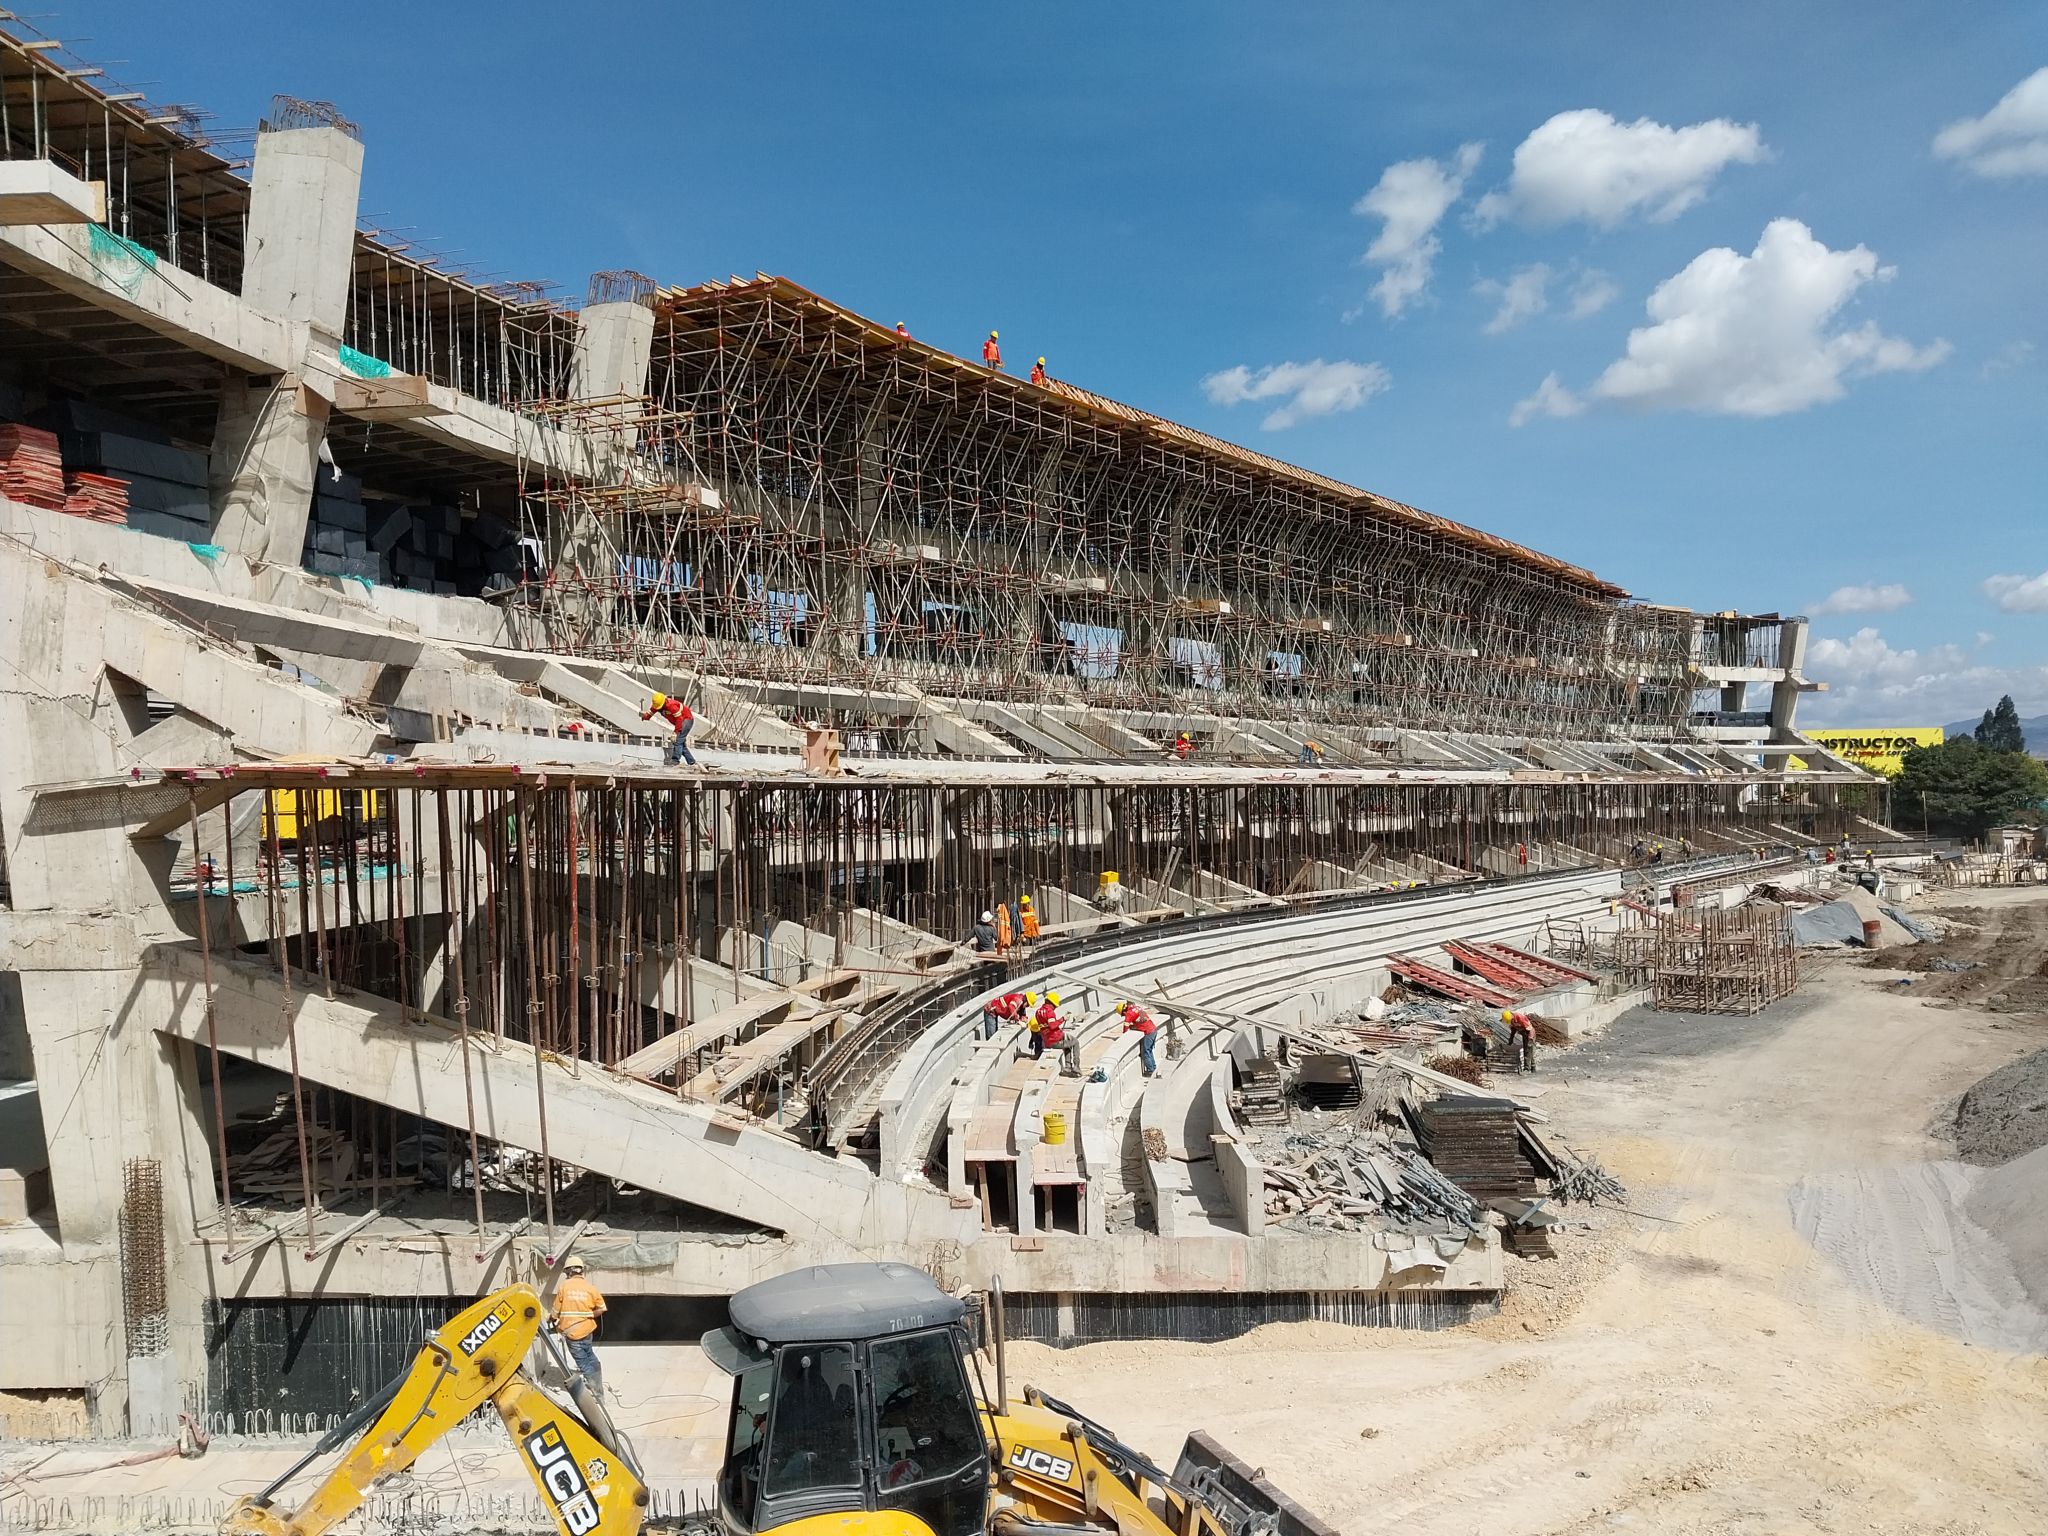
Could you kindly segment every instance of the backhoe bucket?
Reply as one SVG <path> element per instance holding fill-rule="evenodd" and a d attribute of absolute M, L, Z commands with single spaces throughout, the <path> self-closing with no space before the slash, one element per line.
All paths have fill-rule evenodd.
<path fill-rule="evenodd" d="M 1199 1429 L 1188 1434 L 1175 1470 L 1175 1482 L 1199 1494 L 1202 1502 L 1232 1536 L 1340 1536 L 1336 1529 L 1312 1514 L 1267 1481 L 1261 1471 L 1248 1466 Z"/>

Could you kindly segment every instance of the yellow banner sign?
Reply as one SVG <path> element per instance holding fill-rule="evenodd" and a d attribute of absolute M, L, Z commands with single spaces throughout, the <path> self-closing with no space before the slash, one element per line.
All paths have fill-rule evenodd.
<path fill-rule="evenodd" d="M 1892 776 L 1900 772 L 1905 752 L 1914 747 L 1938 745 L 1946 738 L 1944 728 L 1939 726 L 1921 727 L 1874 727 L 1807 730 L 1804 734 L 1816 743 L 1868 770 Z"/>

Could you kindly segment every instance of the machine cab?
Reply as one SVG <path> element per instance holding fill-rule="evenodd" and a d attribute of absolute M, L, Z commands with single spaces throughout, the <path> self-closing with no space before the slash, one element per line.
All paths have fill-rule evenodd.
<path fill-rule="evenodd" d="M 727 1446 L 719 1483 L 720 1515 L 731 1536 L 755 1536 L 809 1517 L 831 1513 L 895 1511 L 913 1517 L 937 1536 L 981 1536 L 991 1487 L 988 1442 L 980 1404 L 970 1383 L 964 1302 L 943 1292 L 925 1272 L 905 1265 L 862 1263 L 813 1267 L 759 1283 L 732 1297 L 729 1326 L 704 1337 L 704 1347 L 714 1363 L 735 1377 Z"/>

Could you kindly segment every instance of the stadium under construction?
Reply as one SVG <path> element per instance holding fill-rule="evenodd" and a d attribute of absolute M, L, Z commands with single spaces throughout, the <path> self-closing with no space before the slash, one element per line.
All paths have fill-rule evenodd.
<path fill-rule="evenodd" d="M 1497 1225 L 1445 1214 L 1423 1184 L 1381 1192 L 1382 1221 L 1276 1221 L 1260 1144 L 1264 1072 L 1304 1072 L 1359 1105 L 1385 1068 L 1430 1083 L 1400 1038 L 1330 1032 L 1454 943 L 1508 950 L 1565 1015 L 1628 995 L 1562 957 L 1566 942 L 1791 862 L 1857 828 L 1870 779 L 1797 733 L 1805 621 L 1641 603 L 1579 566 L 1219 440 L 1059 380 L 1036 385 L 870 321 L 779 276 L 673 286 L 605 270 L 577 307 L 532 284 L 483 283 L 359 223 L 363 137 L 332 105 L 280 99 L 253 138 L 212 137 L 190 109 L 159 109 L 12 21 L 0 33 L 0 843 L 0 1286 L 37 1304 L 0 1307 L 0 1387 L 11 1406 L 73 1404 L 101 1432 L 333 1411 L 379 1381 L 451 1302 L 584 1256 L 628 1337 L 693 1338 L 715 1300 L 800 1262 L 900 1257 L 963 1292 L 1003 1284 L 1019 1331 L 1048 1338 L 1220 1333 L 1285 1316 L 1436 1325 L 1486 1310 L 1502 1284 Z M 1061 994 L 1069 1040 L 1041 1056 L 986 1004 L 1020 991 Z M 670 765 L 655 693 L 690 704 L 696 762 Z M 1128 1001 L 1163 1021 L 1156 1076 L 1115 1006 Z M 972 947 L 982 916 L 1000 911 L 1010 944 Z"/>

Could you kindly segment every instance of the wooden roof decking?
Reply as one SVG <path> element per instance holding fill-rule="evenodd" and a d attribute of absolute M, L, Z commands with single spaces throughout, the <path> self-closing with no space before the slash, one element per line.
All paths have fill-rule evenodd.
<path fill-rule="evenodd" d="M 979 385 L 1046 396 L 1058 408 L 1098 425 L 1109 425 L 1242 472 L 1262 474 L 1403 529 L 1443 541 L 1602 598 L 1623 599 L 1629 594 L 1586 569 L 1502 538 L 1336 480 L 1058 380 L 1042 387 L 909 337 L 822 297 L 789 279 L 765 273 L 661 290 L 656 299 L 656 313 L 689 325 L 715 329 L 720 308 L 736 299 L 779 301 L 817 318 L 833 332 L 866 348 L 908 350 L 924 365 L 954 372 Z"/>

